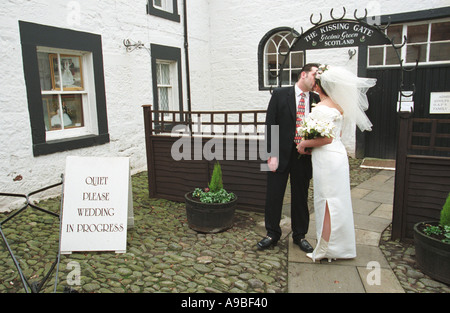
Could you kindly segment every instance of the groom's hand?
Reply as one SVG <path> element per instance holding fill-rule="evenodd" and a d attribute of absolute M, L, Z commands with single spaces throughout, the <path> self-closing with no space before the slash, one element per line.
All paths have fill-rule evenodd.
<path fill-rule="evenodd" d="M 300 154 L 304 154 L 311 155 L 311 150 L 304 146 L 303 141 L 301 142 L 297 145 L 297 150 Z"/>
<path fill-rule="evenodd" d="M 270 157 L 267 162 L 268 162 L 268 166 L 269 168 L 272 172 L 276 172 L 276 170 L 278 167 L 278 161 L 277 157 Z"/>

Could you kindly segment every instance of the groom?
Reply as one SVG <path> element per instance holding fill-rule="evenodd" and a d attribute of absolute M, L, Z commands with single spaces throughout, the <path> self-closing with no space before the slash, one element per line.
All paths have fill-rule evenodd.
<path fill-rule="evenodd" d="M 284 195 L 289 175 L 291 187 L 291 224 L 293 235 L 293 242 L 306 252 L 312 252 L 314 248 L 304 239 L 309 227 L 308 193 L 309 185 L 312 174 L 311 155 L 302 155 L 300 159 L 294 141 L 296 126 L 297 112 L 300 100 L 305 107 L 304 112 L 306 118 L 311 109 L 312 103 L 321 101 L 317 95 L 311 92 L 315 82 L 315 75 L 318 69 L 319 64 L 306 64 L 300 73 L 298 81 L 294 86 L 274 89 L 266 114 L 266 143 L 269 154 L 268 165 L 270 170 L 267 177 L 267 187 L 265 213 L 265 227 L 268 235 L 256 244 L 262 250 L 276 245 L 281 236 L 280 222 Z M 277 125 L 279 129 L 279 157 L 271 155 L 271 125 Z"/>

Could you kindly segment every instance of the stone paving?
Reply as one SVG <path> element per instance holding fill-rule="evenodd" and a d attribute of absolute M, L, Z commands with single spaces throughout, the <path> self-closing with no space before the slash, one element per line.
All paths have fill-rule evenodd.
<path fill-rule="evenodd" d="M 234 293 L 288 293 L 288 252 L 290 244 L 288 236 L 272 249 L 261 252 L 256 249 L 256 242 L 260 240 L 263 214 L 237 211 L 233 228 L 219 234 L 200 234 L 190 229 L 187 224 L 184 204 L 160 199 L 149 199 L 147 187 L 147 172 L 132 176 L 134 208 L 134 227 L 127 232 L 127 252 L 123 254 L 108 252 L 76 253 L 61 256 L 56 292 L 62 292 L 69 286 L 74 292 L 91 293 L 177 293 L 181 292 Z M 3 231 L 15 254 L 26 278 L 31 282 L 39 282 L 51 268 L 57 254 L 59 235 L 59 222 L 56 218 L 30 208 L 3 225 Z M 389 241 L 389 227 L 382 236 L 380 247 L 406 292 L 449 292 L 449 287 L 429 279 L 414 267 L 411 247 L 402 243 Z M 25 291 L 18 272 L 2 241 L 0 245 L 0 293 L 21 293 Z M 360 160 L 350 159 L 352 188 L 378 173 L 378 170 L 364 169 L 359 168 Z M 56 198 L 40 202 L 40 206 L 59 214 L 60 200 Z M 40 291 L 46 293 L 55 292 L 55 270 Z M 78 265 L 81 277 L 74 276 Z M 4 220 L 8 213 L 1 213 L 0 220 Z M 289 202 L 288 194 L 285 201 Z"/>

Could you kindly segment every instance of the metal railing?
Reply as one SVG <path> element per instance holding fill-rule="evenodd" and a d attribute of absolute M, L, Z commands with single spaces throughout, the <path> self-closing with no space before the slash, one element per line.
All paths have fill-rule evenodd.
<path fill-rule="evenodd" d="M 0 193 L 0 196 L 9 197 L 21 198 L 25 199 L 25 203 L 23 207 L 14 211 L 8 216 L 4 220 L 0 221 L 0 234 L 11 258 L 12 258 L 14 264 L 18 271 L 24 289 L 26 293 L 39 293 L 49 278 L 56 267 L 56 275 L 55 279 L 54 292 L 56 292 L 60 258 L 60 249 L 59 247 L 60 239 L 58 245 L 58 250 L 56 258 L 48 271 L 40 281 L 31 282 L 26 278 L 20 265 L 18 259 L 11 248 L 11 246 L 8 241 L 7 237 L 3 231 L 4 225 L 25 211 L 30 209 L 34 209 L 58 218 L 60 227 L 62 212 L 63 195 L 61 198 L 60 213 L 56 213 L 35 205 L 29 198 L 34 195 L 59 186 L 62 186 L 62 195 L 64 190 L 64 182 L 62 176 L 62 182 L 45 187 L 27 194 L 5 193 Z"/>

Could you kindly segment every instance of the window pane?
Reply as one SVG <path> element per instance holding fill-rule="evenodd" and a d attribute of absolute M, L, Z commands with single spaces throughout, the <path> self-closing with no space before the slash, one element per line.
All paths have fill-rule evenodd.
<path fill-rule="evenodd" d="M 58 130 L 62 129 L 60 121 L 61 119 L 59 115 L 59 95 L 51 95 L 42 97 L 43 107 L 44 119 L 46 131 L 54 130 Z"/>
<path fill-rule="evenodd" d="M 81 57 L 74 55 L 60 55 L 61 65 L 61 73 L 63 86 L 64 90 L 82 90 L 83 88 L 82 74 Z"/>
<path fill-rule="evenodd" d="M 396 49 L 391 46 L 387 46 L 386 49 L 386 65 L 398 65 L 399 63 L 399 57 L 398 57 Z M 400 51 L 397 52 L 400 53 Z"/>
<path fill-rule="evenodd" d="M 392 39 L 395 44 L 401 44 L 403 41 L 403 26 L 401 25 L 397 25 L 393 26 L 390 26 L 387 30 L 387 36 Z"/>
<path fill-rule="evenodd" d="M 273 40 L 273 44 L 276 46 L 274 47 L 278 47 L 280 42 L 283 38 L 284 37 L 280 34 L 278 34 L 274 35 L 271 39 L 272 42 Z"/>
<path fill-rule="evenodd" d="M 265 49 L 267 49 L 266 53 L 275 54 L 277 53 L 277 49 L 275 44 L 271 39 L 268 43 L 267 48 Z"/>
<path fill-rule="evenodd" d="M 169 64 L 157 64 L 157 84 L 160 85 L 170 85 L 170 68 Z"/>
<path fill-rule="evenodd" d="M 50 68 L 49 53 L 37 52 L 38 58 L 38 64 L 40 80 L 41 90 L 45 91 L 49 91 L 52 90 L 52 76 Z"/>
<path fill-rule="evenodd" d="M 159 89 L 158 87 L 159 101 L 159 109 L 162 110 L 169 110 L 169 99 L 168 95 L 169 91 L 167 90 L 170 88 L 161 87 Z"/>
<path fill-rule="evenodd" d="M 450 40 L 450 22 L 445 22 L 443 23 L 433 23 L 431 27 L 431 41 L 437 41 Z"/>
<path fill-rule="evenodd" d="M 291 64 L 292 68 L 302 68 L 303 66 L 303 53 L 301 52 L 291 52 Z"/>
<path fill-rule="evenodd" d="M 429 61 L 446 61 L 450 60 L 450 42 L 446 42 L 448 43 L 434 43 L 430 44 L 430 54 Z"/>
<path fill-rule="evenodd" d="M 173 0 L 153 0 L 153 6 L 156 8 L 166 11 L 170 13 L 173 13 Z"/>
<path fill-rule="evenodd" d="M 276 74 L 277 76 L 277 71 L 275 70 L 270 70 L 272 71 L 268 71 L 267 79 L 266 84 L 269 85 L 277 85 L 277 79 Z"/>
<path fill-rule="evenodd" d="M 279 55 L 278 60 L 279 64 L 278 65 L 278 69 L 284 68 L 283 69 L 283 71 L 291 69 L 290 68 L 289 57 L 288 55 L 284 56 L 283 55 Z"/>
<path fill-rule="evenodd" d="M 75 95 L 63 95 L 61 96 L 63 112 L 63 120 L 64 128 L 68 128 L 83 127 L 84 125 L 83 111 L 82 100 L 82 95 L 79 94 Z"/>
<path fill-rule="evenodd" d="M 290 83 L 291 85 L 298 81 L 298 80 L 300 73 L 301 70 L 300 69 L 298 70 L 291 70 L 291 83 Z"/>
<path fill-rule="evenodd" d="M 162 80 L 161 78 L 162 84 L 170 85 L 170 68 L 168 64 L 162 64 L 161 68 Z"/>
<path fill-rule="evenodd" d="M 157 76 L 157 85 L 161 85 L 161 64 L 156 64 Z"/>
<path fill-rule="evenodd" d="M 290 71 L 287 67 L 287 69 L 283 69 L 282 73 L 281 77 L 282 75 L 282 85 L 287 86 L 287 85 L 291 85 L 290 78 Z"/>
<path fill-rule="evenodd" d="M 420 45 L 407 45 L 407 51 L 406 62 L 409 63 L 415 63 L 417 59 L 420 62 L 425 62 L 426 60 L 426 49 L 427 45 L 426 44 L 422 44 Z"/>
<path fill-rule="evenodd" d="M 284 53 L 282 54 L 286 54 L 289 50 L 290 45 L 289 44 L 286 40 L 284 40 L 280 43 L 279 48 L 279 52 Z"/>
<path fill-rule="evenodd" d="M 383 53 L 384 49 L 383 47 L 376 47 L 372 48 L 369 48 L 369 65 L 373 65 L 371 66 L 378 65 L 383 65 L 384 51 Z"/>
<path fill-rule="evenodd" d="M 409 43 L 416 43 L 427 42 L 428 40 L 428 24 L 422 24 L 424 25 L 420 25 L 408 26 L 408 30 L 407 41 Z"/>
<path fill-rule="evenodd" d="M 267 56 L 267 60 L 268 64 L 267 62 L 268 69 L 276 69 L 277 67 L 277 59 L 276 55 L 269 55 Z"/>
<path fill-rule="evenodd" d="M 50 66 L 51 75 L 52 83 L 52 90 L 61 90 L 60 77 L 58 62 L 58 54 L 48 54 Z"/>

